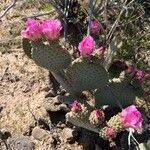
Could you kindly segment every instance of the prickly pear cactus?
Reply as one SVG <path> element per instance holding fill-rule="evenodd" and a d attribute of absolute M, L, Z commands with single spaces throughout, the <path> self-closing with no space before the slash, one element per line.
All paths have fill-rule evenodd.
<path fill-rule="evenodd" d="M 71 106 L 71 109 L 67 108 L 71 111 L 66 114 L 66 121 L 67 121 L 77 126 L 96 132 L 103 138 L 110 141 L 116 137 L 119 132 L 126 130 L 126 128 L 123 124 L 123 119 L 119 113 L 107 120 L 107 117 L 104 112 L 106 112 L 104 105 L 109 105 L 109 107 L 120 106 L 121 109 L 127 105 L 133 104 L 137 96 L 142 95 L 141 82 L 146 74 L 143 71 L 139 70 L 135 67 L 130 67 L 123 61 L 117 61 L 115 66 L 112 64 L 113 58 L 117 50 L 122 43 L 118 44 L 117 36 L 111 37 L 107 36 L 101 39 L 100 38 L 101 28 L 103 31 L 102 25 L 93 18 L 92 11 L 95 12 L 94 7 L 92 8 L 91 2 L 87 5 L 87 9 L 90 5 L 90 13 L 87 20 L 88 24 L 87 36 L 83 37 L 83 40 L 77 45 L 80 55 L 78 58 L 77 47 L 72 46 L 70 49 L 71 36 L 67 32 L 67 24 L 70 11 L 68 11 L 73 2 L 66 3 L 62 3 L 64 6 L 61 11 L 66 10 L 64 18 L 64 28 L 60 20 L 54 19 L 39 21 L 40 20 L 30 19 L 26 21 L 26 29 L 21 32 L 22 36 L 28 39 L 23 39 L 23 49 L 27 56 L 32 59 L 38 65 L 46 69 L 48 69 L 57 81 L 66 91 L 65 95 L 56 97 L 60 102 L 65 103 Z M 62 38 L 60 38 L 62 28 L 64 31 L 64 35 L 65 43 L 62 43 Z M 97 31 L 92 27 L 97 22 Z M 138 111 L 133 107 L 126 110 L 132 110 L 136 112 Z M 142 125 L 142 118 L 139 117 L 140 125 Z M 95 3 L 95 8 L 99 6 L 99 2 Z M 69 48 L 72 54 L 65 50 Z M 116 65 L 118 65 L 120 69 L 115 69 Z M 57 1 L 55 5 L 58 10 Z M 112 28 L 110 31 L 116 30 Z M 137 116 L 141 116 L 139 112 Z M 105 54 L 105 49 L 108 52 Z M 82 8 L 82 2 L 80 3 Z M 86 7 L 86 3 L 83 3 Z M 74 29 L 79 29 L 78 27 Z"/>
<path fill-rule="evenodd" d="M 42 67 L 51 71 L 58 71 L 67 68 L 68 66 L 71 62 L 71 58 L 70 54 L 59 45 L 59 42 L 55 41 L 57 42 L 52 42 L 49 44 L 44 44 L 41 42 L 36 42 L 32 43 L 32 47 L 31 54 L 32 52 L 32 57 L 36 64 Z"/>
<path fill-rule="evenodd" d="M 67 70 L 67 76 L 69 77 L 70 81 L 76 90 L 81 92 L 87 90 L 93 90 L 97 88 L 100 88 L 104 86 L 108 83 L 108 74 L 106 70 L 105 70 L 103 66 L 97 63 L 96 63 L 89 59 L 77 58 Z"/>

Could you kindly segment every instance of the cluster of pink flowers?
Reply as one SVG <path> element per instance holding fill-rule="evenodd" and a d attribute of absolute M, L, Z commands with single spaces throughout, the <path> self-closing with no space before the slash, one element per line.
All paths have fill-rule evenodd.
<path fill-rule="evenodd" d="M 116 137 L 117 133 L 121 132 L 122 131 L 130 129 L 130 128 L 136 131 L 140 130 L 142 129 L 142 125 L 143 121 L 142 114 L 137 109 L 135 105 L 131 105 L 122 110 L 123 111 L 117 114 L 117 115 L 112 117 L 106 124 L 108 124 L 102 129 L 104 129 L 103 131 L 106 139 L 107 138 L 111 138 L 111 139 Z M 71 111 L 72 111 L 76 113 L 83 111 L 82 110 L 81 102 L 80 104 L 76 99 L 71 105 Z M 95 112 L 93 113 L 95 114 L 97 119 L 102 121 L 103 123 L 105 117 L 104 113 L 102 109 L 96 109 L 91 113 Z"/>
<path fill-rule="evenodd" d="M 143 80 L 145 78 L 146 74 L 144 70 L 142 70 L 138 69 L 135 65 L 132 64 L 128 66 L 127 73 L 131 74 L 132 76 L 140 80 Z"/>
<path fill-rule="evenodd" d="M 42 38 L 42 36 L 46 37 L 49 40 L 55 40 L 59 38 L 60 32 L 62 28 L 62 24 L 61 24 L 60 20 L 56 19 L 52 19 L 48 20 L 40 21 L 30 18 L 26 21 L 25 31 L 24 29 L 21 33 L 21 34 L 23 37 L 33 41 L 37 41 L 38 39 Z M 81 42 L 79 44 L 78 48 L 80 52 L 80 55 L 84 56 L 88 56 L 92 54 L 95 48 L 95 42 L 93 38 L 89 35 L 90 36 L 85 36 Z M 98 33 L 100 30 L 101 25 L 98 21 L 94 20 L 95 21 L 92 21 L 90 25 L 90 29 L 92 33 Z"/>
<path fill-rule="evenodd" d="M 71 104 L 71 111 L 76 112 L 78 112 L 82 110 L 81 104 L 76 100 Z"/>
<path fill-rule="evenodd" d="M 44 35 L 47 39 L 52 40 L 58 39 L 58 38 L 60 34 L 60 32 L 62 28 L 61 22 L 57 19 L 45 20 L 42 22 L 40 22 L 37 20 L 29 18 L 26 22 L 26 29 L 21 32 L 21 34 L 23 37 L 33 41 L 35 41 L 39 39 Z"/>
<path fill-rule="evenodd" d="M 118 118 L 121 122 L 121 124 L 119 128 L 123 128 L 123 130 L 127 130 L 131 128 L 135 130 L 139 130 L 143 127 L 142 126 L 143 119 L 141 114 L 134 105 L 130 105 L 132 106 L 128 106 L 127 108 L 123 109 L 121 113 L 119 113 L 119 118 Z M 105 128 L 105 133 L 107 137 L 111 138 L 115 138 L 117 134 L 117 131 L 114 129 L 117 128 L 112 126 L 114 125 L 110 126 L 112 125 L 109 126 Z"/>

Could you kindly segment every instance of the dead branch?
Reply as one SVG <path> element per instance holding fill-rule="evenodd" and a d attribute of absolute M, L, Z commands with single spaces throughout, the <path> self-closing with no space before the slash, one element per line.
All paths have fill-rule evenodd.
<path fill-rule="evenodd" d="M 4 17 L 5 14 L 13 7 L 14 7 L 15 3 L 16 5 L 16 0 L 13 0 L 12 2 L 4 11 L 0 16 L 0 20 L 3 16 Z"/>
<path fill-rule="evenodd" d="M 52 11 L 50 12 L 43 13 L 35 14 L 31 15 L 33 16 L 27 16 L 22 18 L 22 20 L 24 20 L 30 18 L 41 17 L 42 16 L 49 15 L 55 12 L 56 11 Z"/>
<path fill-rule="evenodd" d="M 8 69 L 8 65 L 4 70 L 4 71 L 0 79 L 0 81 L 2 81 Z"/>

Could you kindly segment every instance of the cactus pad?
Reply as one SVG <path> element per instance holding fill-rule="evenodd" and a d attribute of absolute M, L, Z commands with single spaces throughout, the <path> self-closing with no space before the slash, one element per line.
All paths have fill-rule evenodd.
<path fill-rule="evenodd" d="M 112 83 L 108 86 L 103 87 L 103 88 L 96 91 L 95 96 L 95 103 L 96 107 L 99 107 L 105 105 L 109 105 L 111 107 L 117 106 L 116 100 L 117 100 L 124 106 L 128 105 L 133 104 L 134 101 L 136 96 L 134 92 L 135 92 L 133 87 L 129 85 L 127 85 L 123 83 L 113 83 L 115 82 Z"/>
<path fill-rule="evenodd" d="M 32 58 L 31 55 L 31 48 L 32 50 L 31 44 L 29 39 L 24 38 L 23 37 L 22 42 L 23 49 L 26 55 L 31 59 Z"/>
<path fill-rule="evenodd" d="M 66 114 L 66 118 L 67 122 L 69 122 L 75 125 L 76 126 L 80 127 L 85 128 L 94 132 L 99 133 L 99 129 L 95 126 L 91 124 L 90 123 L 88 120 L 88 118 L 79 117 L 81 116 L 79 114 L 78 118 L 76 115 L 73 115 L 72 111 Z"/>
<path fill-rule="evenodd" d="M 70 81 L 76 90 L 77 91 L 93 90 L 105 86 L 108 81 L 108 75 L 105 69 L 99 64 L 93 62 L 89 60 L 86 60 L 79 58 L 73 62 L 72 66 L 68 68 L 67 73 L 67 74 L 70 79 Z"/>
<path fill-rule="evenodd" d="M 37 64 L 42 67 L 51 71 L 56 71 L 64 69 L 71 63 L 71 57 L 69 53 L 60 46 L 58 42 L 55 42 L 49 45 L 46 45 L 41 42 L 37 43 L 37 41 L 35 44 L 35 41 L 32 45 L 33 49 L 32 47 L 32 57 L 36 64 Z"/>

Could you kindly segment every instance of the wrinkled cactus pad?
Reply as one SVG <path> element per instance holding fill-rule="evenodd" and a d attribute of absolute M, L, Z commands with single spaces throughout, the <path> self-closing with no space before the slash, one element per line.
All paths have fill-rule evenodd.
<path fill-rule="evenodd" d="M 102 88 L 97 90 L 95 94 L 95 101 L 96 107 L 99 107 L 105 105 L 110 105 L 108 106 L 113 107 L 118 106 L 116 100 L 118 100 L 121 104 L 123 106 L 129 105 L 134 103 L 133 102 L 135 101 L 136 96 L 134 87 L 130 86 L 132 85 L 127 85 L 123 83 L 117 83 L 111 82 L 109 86 L 106 86 Z"/>
<path fill-rule="evenodd" d="M 35 42 L 33 43 L 32 44 L 32 57 L 36 64 L 42 67 L 51 71 L 56 71 L 64 69 L 71 63 L 71 57 L 69 53 L 60 46 L 58 42 L 54 42 L 47 45 L 46 45 L 41 42 L 37 43 L 39 42 Z"/>
<path fill-rule="evenodd" d="M 67 70 L 67 74 L 70 79 L 70 81 L 76 90 L 78 91 L 93 90 L 105 86 L 108 81 L 108 74 L 104 67 L 97 63 L 95 63 L 89 60 L 78 58 L 73 62 L 72 66 L 70 66 Z"/>

